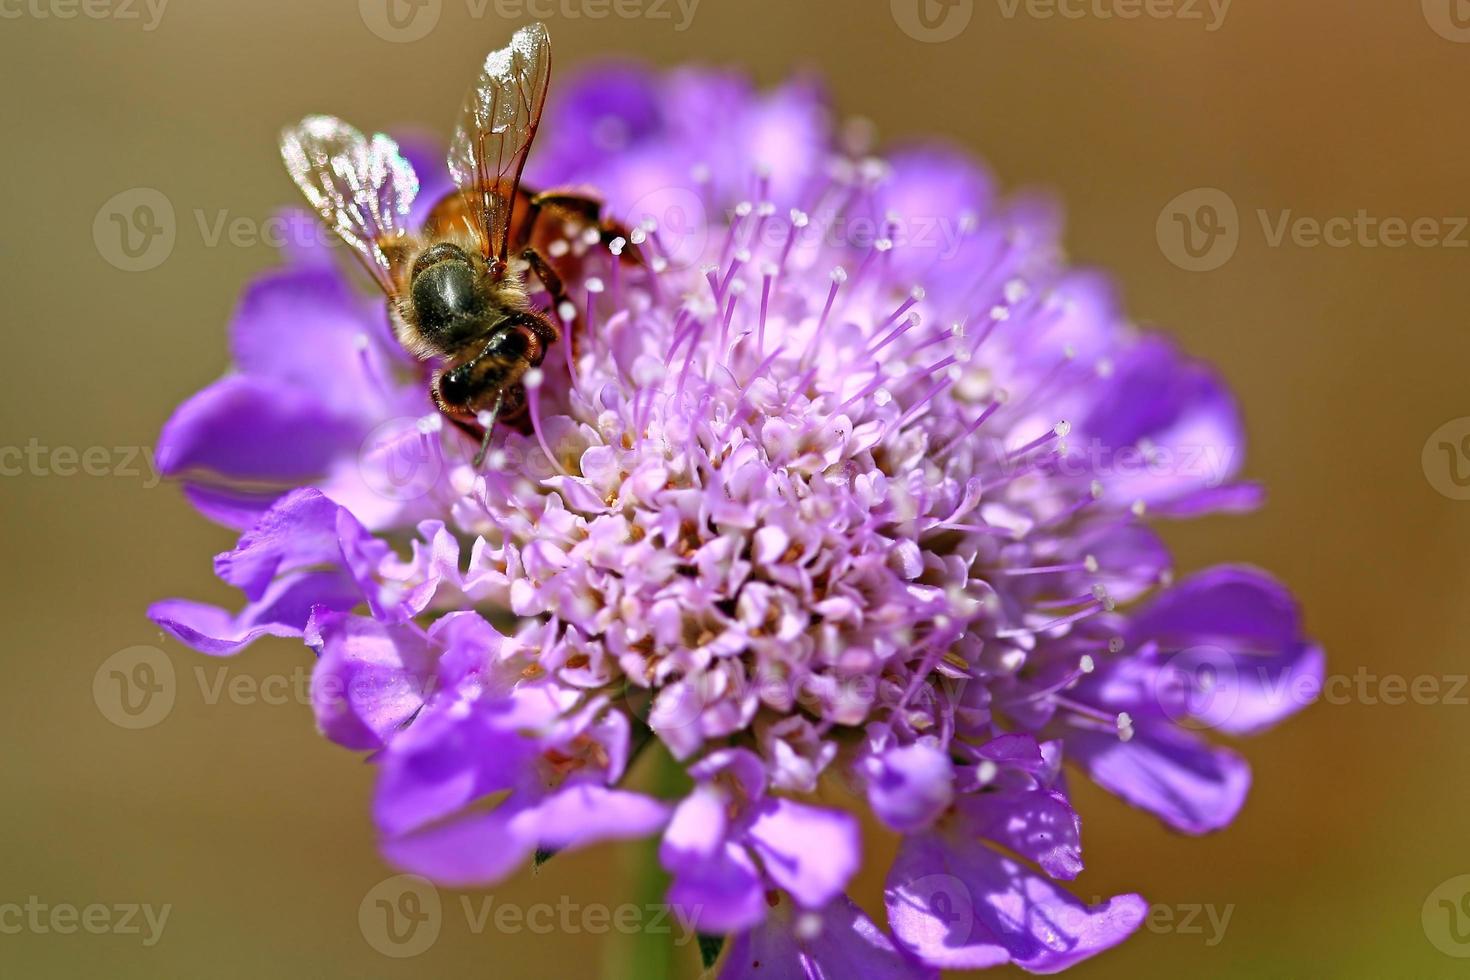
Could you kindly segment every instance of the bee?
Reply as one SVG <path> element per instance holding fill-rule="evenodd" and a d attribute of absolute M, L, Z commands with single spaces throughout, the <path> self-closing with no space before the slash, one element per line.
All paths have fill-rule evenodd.
<path fill-rule="evenodd" d="M 529 191 L 521 186 L 521 176 L 543 112 L 551 68 L 550 38 L 543 24 L 533 24 L 516 31 L 506 47 L 490 53 L 465 98 L 448 154 L 448 168 L 458 189 L 433 206 L 417 232 L 407 226 L 420 181 L 394 140 L 380 132 L 369 138 L 334 116 L 312 115 L 282 131 L 280 146 L 286 168 L 313 209 L 348 245 L 386 295 L 396 338 L 417 359 L 436 362 L 430 382 L 432 396 L 441 413 L 480 442 L 474 465 L 483 463 L 497 420 L 515 418 L 524 408 L 526 371 L 539 366 L 560 333 L 551 318 L 531 305 L 526 276 L 534 274 L 551 298 L 553 311 L 567 309 L 562 279 L 532 241 L 539 218 L 546 213 L 597 228 L 604 242 L 616 237 L 622 229 L 601 217 L 601 201 L 580 190 Z"/>

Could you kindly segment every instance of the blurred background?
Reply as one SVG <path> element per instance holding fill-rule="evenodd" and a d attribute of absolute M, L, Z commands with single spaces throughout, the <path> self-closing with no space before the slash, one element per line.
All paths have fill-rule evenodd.
<path fill-rule="evenodd" d="M 210 576 L 209 557 L 233 543 L 152 475 L 148 448 L 173 407 L 226 368 L 226 323 L 243 283 L 274 261 L 265 220 L 295 197 L 274 148 L 278 127 L 308 111 L 333 111 L 367 128 L 415 123 L 444 131 L 478 61 L 522 22 L 547 20 L 561 71 L 603 56 L 740 65 L 768 85 L 801 68 L 821 72 L 841 113 L 870 118 L 884 140 L 940 134 L 984 157 L 1007 188 L 1049 187 L 1068 208 L 1072 257 L 1112 271 L 1133 314 L 1221 367 L 1241 397 L 1252 438 L 1246 473 L 1270 488 L 1262 513 L 1167 527 L 1182 573 L 1225 559 L 1256 562 L 1290 582 L 1327 652 L 1339 695 L 1241 748 L 1256 767 L 1253 795 L 1234 827 L 1209 839 L 1184 839 L 1077 779 L 1089 869 L 1076 885 L 1084 898 L 1139 890 L 1157 910 L 1133 941 L 1076 969 L 1074 977 L 1465 976 L 1470 963 L 1470 914 L 1449 913 L 1470 890 L 1470 755 L 1470 546 L 1470 329 L 1464 94 L 1470 87 L 1470 5 L 1459 0 L 1237 3 L 1203 0 L 683 0 L 368 0 L 311 5 L 281 0 L 5 0 L 0 6 L 8 345 L 0 377 L 0 479 L 4 642 L 0 907 L 0 974 L 117 977 L 697 976 L 698 955 L 642 912 L 638 932 L 498 927 L 494 908 L 655 902 L 630 873 L 647 854 L 609 848 L 563 857 L 486 895 L 440 891 L 434 928 L 404 948 L 370 928 L 368 914 L 395 886 L 376 851 L 368 810 L 373 769 L 318 736 L 302 696 L 311 654 L 295 642 L 262 642 L 235 660 L 213 661 L 166 640 L 143 616 L 150 601 L 176 595 L 235 602 Z M 109 658 L 139 645 L 162 650 L 154 678 L 173 683 L 143 714 L 120 714 L 108 688 Z M 174 216 L 164 245 L 123 249 L 116 220 L 160 199 Z M 878 908 L 885 841 L 876 833 L 858 901 Z M 1330 244 L 1296 219 L 1351 219 Z"/>

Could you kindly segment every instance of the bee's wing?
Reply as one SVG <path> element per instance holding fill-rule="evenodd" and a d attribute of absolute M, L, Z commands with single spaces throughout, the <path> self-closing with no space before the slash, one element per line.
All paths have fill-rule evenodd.
<path fill-rule="evenodd" d="M 491 53 L 466 97 L 448 156 L 448 168 L 464 196 L 485 258 L 505 261 L 514 200 L 524 164 L 542 114 L 551 66 L 550 40 L 545 27 L 538 23 L 517 30 L 507 47 Z"/>
<path fill-rule="evenodd" d="M 354 251 L 390 298 L 398 296 L 393 256 L 400 254 L 408 235 L 407 217 L 419 187 L 419 179 L 393 139 L 381 133 L 368 137 L 336 117 L 313 115 L 282 131 L 280 148 L 287 169 L 314 210 Z"/>

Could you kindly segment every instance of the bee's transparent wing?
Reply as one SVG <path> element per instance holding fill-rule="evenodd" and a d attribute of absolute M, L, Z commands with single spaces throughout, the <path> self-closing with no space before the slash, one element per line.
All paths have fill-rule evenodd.
<path fill-rule="evenodd" d="M 335 116 L 313 115 L 282 131 L 280 146 L 287 169 L 313 209 L 353 250 L 391 299 L 399 292 L 390 255 L 408 237 L 408 213 L 419 188 L 419 179 L 393 139 L 381 133 L 368 137 Z"/>
<path fill-rule="evenodd" d="M 490 54 L 465 100 L 448 156 L 449 171 L 465 197 L 485 258 L 505 260 L 513 205 L 522 170 L 542 114 L 551 67 L 550 39 L 545 27 L 538 23 L 516 30 L 508 46 Z"/>

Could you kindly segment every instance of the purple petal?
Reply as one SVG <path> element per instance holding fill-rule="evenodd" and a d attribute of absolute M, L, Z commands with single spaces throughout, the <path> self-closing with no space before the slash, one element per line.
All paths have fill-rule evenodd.
<path fill-rule="evenodd" d="M 886 897 L 890 924 L 898 941 L 926 963 L 947 969 L 977 969 L 1012 962 L 1032 972 L 1055 972 L 1119 943 L 1142 924 L 1148 905 L 1136 895 L 1117 896 L 1104 905 L 1089 907 L 1043 877 L 984 846 L 954 835 L 931 833 L 906 838 L 887 880 Z"/>
<path fill-rule="evenodd" d="M 727 775 L 748 799 L 757 800 L 764 796 L 766 788 L 765 769 L 760 757 L 747 749 L 721 749 L 711 753 L 689 767 L 690 777 L 701 782 L 711 781 L 720 775 Z"/>
<path fill-rule="evenodd" d="M 311 395 L 330 412 L 343 418 L 362 417 L 382 400 L 382 386 L 374 379 L 387 377 L 386 362 L 373 344 L 364 345 L 366 323 L 373 322 L 364 303 L 349 290 L 346 279 L 334 269 L 321 267 L 291 267 L 261 276 L 246 290 L 231 327 L 231 345 L 234 362 L 241 373 Z"/>
<path fill-rule="evenodd" d="M 1009 734 L 994 738 L 979 749 L 979 753 L 983 758 L 1006 766 L 1019 768 L 1027 772 L 1039 774 L 1045 769 L 1047 762 L 1041 746 L 1034 735 L 1018 734 Z"/>
<path fill-rule="evenodd" d="M 1212 514 L 1246 514 L 1260 509 L 1265 504 L 1266 492 L 1262 485 L 1252 482 L 1240 482 L 1218 487 L 1199 489 L 1169 501 L 1154 501 L 1150 506 L 1150 513 L 1168 518 L 1185 519 Z"/>
<path fill-rule="evenodd" d="M 815 792 L 818 778 L 837 753 L 837 745 L 821 735 L 811 721 L 802 716 L 788 716 L 759 730 L 759 739 L 763 754 L 771 767 L 771 784 L 774 789 L 803 793 Z"/>
<path fill-rule="evenodd" d="M 808 980 L 844 980 L 861 977 L 865 980 L 936 980 L 938 972 L 906 958 L 885 934 L 845 895 L 840 895 L 819 912 L 798 912 L 782 901 L 761 925 L 731 940 L 719 980 L 772 980 L 776 978 L 804 978 Z"/>
<path fill-rule="evenodd" d="M 441 650 L 437 666 L 438 683 L 443 687 L 455 688 L 473 678 L 484 696 L 502 698 L 510 696 L 515 685 L 520 679 L 520 672 L 514 664 L 503 663 L 499 655 L 505 637 L 475 611 L 463 610 L 445 615 L 435 621 L 429 628 L 429 636 Z"/>
<path fill-rule="evenodd" d="M 408 562 L 399 562 L 391 555 L 378 567 L 382 575 L 385 596 L 392 596 L 391 605 L 397 617 L 408 619 L 426 610 L 442 584 L 458 587 L 460 583 L 459 567 L 460 549 L 458 540 L 440 520 L 422 521 L 418 528 L 419 537 L 411 542 L 412 556 Z"/>
<path fill-rule="evenodd" d="M 1253 651 L 1271 652 L 1300 640 L 1300 612 L 1287 589 L 1262 571 L 1237 566 L 1223 566 L 1196 574 L 1177 583 L 1132 617 L 1128 637 L 1134 645 L 1150 638 L 1175 647 L 1211 643 L 1244 647 Z"/>
<path fill-rule="evenodd" d="M 1107 499 L 1127 506 L 1137 499 L 1150 505 L 1172 501 L 1200 490 L 1218 488 L 1227 483 L 1239 469 L 1245 452 L 1243 427 L 1233 397 L 1212 369 L 1184 358 L 1162 337 L 1149 337 L 1138 342 L 1118 360 L 1113 375 L 1085 416 L 1082 432 L 1101 441 L 1109 452 L 1098 463 Z M 1137 447 L 1145 443 L 1151 448 L 1152 459 L 1146 458 Z"/>
<path fill-rule="evenodd" d="M 541 189 L 579 179 L 591 162 L 624 152 L 656 136 L 661 126 L 658 91 L 652 74 L 636 64 L 605 64 L 579 71 L 568 78 L 552 94 L 547 117 L 556 119 L 556 125 L 547 127 L 529 169 L 530 177 Z"/>
<path fill-rule="evenodd" d="M 651 797 L 589 783 L 582 782 L 567 785 L 549 795 L 534 808 L 516 816 L 511 824 L 514 830 L 534 837 L 539 846 L 553 850 L 571 850 L 601 841 L 637 839 L 653 834 L 669 821 L 669 806 Z"/>
<path fill-rule="evenodd" d="M 499 809 L 486 814 L 478 814 L 405 836 L 385 840 L 380 847 L 388 861 L 401 870 L 421 875 L 445 886 L 461 888 L 484 887 L 498 883 L 520 868 L 536 849 L 535 839 L 510 827 L 515 817 L 523 812 L 518 802 L 507 800 Z"/>
<path fill-rule="evenodd" d="M 873 196 L 875 211 L 879 214 L 895 212 L 902 216 L 932 217 L 969 211 L 978 216 L 989 210 L 994 198 L 994 181 L 968 153 L 943 145 L 926 145 L 906 148 L 888 155 L 889 174 Z"/>
<path fill-rule="evenodd" d="M 151 606 L 147 615 L 160 627 L 184 643 L 201 652 L 213 655 L 232 655 L 262 636 L 300 637 L 316 607 L 332 610 L 349 610 L 361 601 L 361 592 L 352 580 L 340 572 L 306 572 L 281 578 L 269 584 L 257 600 L 250 602 L 238 615 L 211 605 L 181 599 L 165 600 Z"/>
<path fill-rule="evenodd" d="M 1119 324 L 1128 318 L 1114 282 L 1108 275 L 1086 269 L 1066 271 L 1046 299 L 1047 317 L 1021 341 L 1035 361 L 1039 370 L 1050 369 L 1069 356 L 1084 361 L 1095 361 L 1113 356 L 1119 340 Z M 1068 411 L 1077 403 L 1067 396 Z"/>
<path fill-rule="evenodd" d="M 518 868 L 539 847 L 558 850 L 573 849 L 599 841 L 642 837 L 657 830 L 667 818 L 667 809 L 655 799 L 585 784 L 570 786 L 537 801 L 534 791 L 513 793 L 494 810 L 456 818 L 442 824 L 385 840 L 381 848 L 394 865 L 451 887 L 480 887 L 497 883 Z"/>
<path fill-rule="evenodd" d="M 277 490 L 258 491 L 223 487 L 200 483 L 185 482 L 182 487 L 184 494 L 195 509 L 208 519 L 222 525 L 242 532 L 255 525 L 283 494 Z"/>
<path fill-rule="evenodd" d="M 885 222 L 892 216 L 899 223 L 893 237 L 905 244 L 893 251 L 891 260 L 900 276 L 928 283 L 932 278 L 944 283 L 951 279 L 973 281 L 973 266 L 961 273 L 958 267 L 971 258 L 963 231 L 962 222 L 974 225 L 994 207 L 994 181 L 970 156 L 943 145 L 913 147 L 895 152 L 887 158 L 889 173 L 874 193 L 869 213 L 873 222 Z"/>
<path fill-rule="evenodd" d="M 416 626 L 390 626 L 362 616 L 339 615 L 320 618 L 317 634 L 320 656 L 312 676 L 311 695 L 318 726 L 325 736 L 350 749 L 378 749 L 424 706 L 433 667 L 429 641 Z"/>
<path fill-rule="evenodd" d="M 362 422 L 336 414 L 312 393 L 271 379 L 236 375 L 221 379 L 190 398 L 176 410 L 159 436 L 156 461 L 163 475 L 176 475 L 186 471 L 205 470 L 236 479 L 298 481 L 311 478 L 325 471 L 335 457 L 356 451 L 366 428 Z"/>
<path fill-rule="evenodd" d="M 1154 643 L 1165 665 L 1157 682 L 1159 702 L 1173 715 L 1187 713 L 1194 721 L 1231 734 L 1249 734 L 1269 727 L 1317 699 L 1326 663 L 1322 650 L 1301 637 L 1300 612 L 1286 588 L 1264 573 L 1244 567 L 1221 567 L 1194 575 L 1166 591 L 1133 618 L 1126 640 L 1135 648 Z M 1171 696 L 1183 692 L 1183 701 Z"/>
<path fill-rule="evenodd" d="M 754 193 L 755 168 L 762 167 L 768 171 L 766 198 L 784 209 L 801 202 L 800 192 L 818 175 L 828 153 L 830 122 L 824 91 L 809 79 L 798 79 L 768 93 L 755 92 L 748 79 L 735 72 L 697 68 L 677 69 L 668 79 L 662 112 L 668 132 L 659 149 L 665 157 L 675 153 L 696 153 L 694 161 L 706 167 L 715 197 L 731 204 Z M 678 176 L 678 185 L 689 185 L 687 165 Z"/>
<path fill-rule="evenodd" d="M 258 598 L 275 576 L 298 568 L 326 565 L 348 568 L 360 583 L 371 586 L 370 576 L 388 549 L 386 545 L 372 538 L 351 514 L 315 489 L 296 490 L 281 499 L 254 528 L 242 536 L 236 548 L 215 558 L 215 570 L 221 579 L 243 590 L 249 598 Z M 373 603 L 376 590 L 370 587 L 367 598 Z"/>
<path fill-rule="evenodd" d="M 771 880 L 791 894 L 799 904 L 809 908 L 819 908 L 841 893 L 860 865 L 861 849 L 858 824 L 850 814 L 813 807 L 783 799 L 768 798 L 759 808 L 747 834 Z"/>
<path fill-rule="evenodd" d="M 698 786 L 675 810 L 660 846 L 660 861 L 666 869 L 673 871 L 696 862 L 707 860 L 723 851 L 728 824 L 726 813 L 727 801 L 725 794 L 709 786 Z"/>
<path fill-rule="evenodd" d="M 1092 581 L 1103 586 L 1111 598 L 1120 605 L 1134 601 L 1156 586 L 1172 567 L 1172 558 L 1162 540 L 1153 530 L 1142 524 L 1125 524 L 1110 529 L 1085 541 L 1080 550 L 1094 559 L 1098 572 L 1090 577 Z"/>
<path fill-rule="evenodd" d="M 823 90 L 809 79 L 799 79 L 757 99 L 738 128 L 732 134 L 742 150 L 743 159 L 769 172 L 769 199 L 788 204 L 796 199 L 799 192 L 819 169 L 827 154 L 829 115 Z M 728 189 L 731 194 L 738 195 L 749 192 L 750 173 L 734 172 Z M 738 159 L 734 153 L 728 159 Z"/>
<path fill-rule="evenodd" d="M 1034 861 L 1053 877 L 1070 880 L 1082 871 L 1079 816 L 1061 794 L 1038 790 L 989 792 L 967 795 L 960 800 L 959 809 L 966 820 L 967 834 L 996 842 L 1021 856 Z"/>
<path fill-rule="evenodd" d="M 305 207 L 288 206 L 277 209 L 274 216 L 282 223 L 282 236 L 281 254 L 284 265 L 299 268 L 336 268 L 336 247 L 341 241 L 330 229 L 326 228 L 319 216 Z"/>
<path fill-rule="evenodd" d="M 764 882 L 747 850 L 735 844 L 724 843 L 718 852 L 707 859 L 682 862 L 674 871 L 667 899 L 682 921 L 708 934 L 730 934 L 748 929 L 762 921 L 767 911 Z"/>
<path fill-rule="evenodd" d="M 1195 716 L 1200 723 L 1232 735 L 1253 734 L 1267 729 L 1317 700 L 1323 684 L 1325 672 L 1325 653 L 1319 646 L 1303 644 L 1277 657 L 1255 664 L 1236 663 L 1234 673 L 1215 675 L 1224 679 L 1216 685 L 1217 694 L 1209 699 L 1210 707 Z"/>
<path fill-rule="evenodd" d="M 1097 783 L 1132 804 L 1152 812 L 1175 829 L 1197 835 L 1228 826 L 1243 804 L 1251 781 L 1248 763 L 1226 748 L 1212 748 L 1194 736 L 1166 724 L 1138 728 L 1127 743 L 1109 734 L 1087 731 L 1067 735 L 1066 742 L 1069 758 L 1080 763 Z"/>
<path fill-rule="evenodd" d="M 868 780 L 868 800 L 875 814 L 892 828 L 901 832 L 912 832 L 928 826 L 948 807 L 953 798 L 954 773 L 948 755 L 935 744 L 918 743 L 888 750 L 869 760 L 865 767 Z"/>
<path fill-rule="evenodd" d="M 536 780 L 534 761 L 541 753 L 539 744 L 513 730 L 514 701 L 504 700 L 487 705 L 452 701 L 447 707 L 425 712 L 391 742 L 382 757 L 382 769 L 374 803 L 375 821 L 387 836 L 398 836 L 444 817 L 489 794 L 525 785 Z"/>

